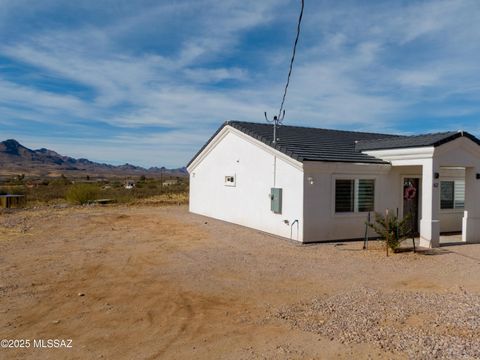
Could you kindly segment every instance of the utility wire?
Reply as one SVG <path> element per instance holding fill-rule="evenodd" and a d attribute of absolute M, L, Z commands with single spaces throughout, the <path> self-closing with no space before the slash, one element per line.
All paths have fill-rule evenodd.
<path fill-rule="evenodd" d="M 304 8 L 304 0 L 301 0 L 301 11 L 298 20 L 297 28 L 297 32 L 294 44 L 293 49 L 292 55 L 290 63 L 289 70 L 285 87 L 283 96 L 278 115 L 278 119 L 281 119 L 282 113 L 284 110 L 284 106 L 289 85 L 292 72 L 293 66 L 295 60 L 296 50 L 300 34 L 301 28 L 301 24 L 303 16 Z"/>

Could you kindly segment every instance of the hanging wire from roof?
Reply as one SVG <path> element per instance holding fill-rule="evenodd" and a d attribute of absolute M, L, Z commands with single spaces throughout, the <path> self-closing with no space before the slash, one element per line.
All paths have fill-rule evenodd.
<path fill-rule="evenodd" d="M 290 63 L 289 70 L 286 83 L 282 100 L 279 111 L 278 116 L 279 117 L 282 115 L 283 109 L 285 102 L 288 89 L 295 59 L 297 46 L 301 30 L 301 24 L 303 16 L 304 8 L 304 0 L 301 0 L 301 11 L 298 19 L 296 36 L 293 48 L 292 55 Z"/>
<path fill-rule="evenodd" d="M 273 144 L 276 144 L 276 127 L 282 124 L 285 116 L 285 111 L 284 107 L 289 86 L 296 54 L 296 50 L 298 43 L 300 35 L 301 29 L 301 24 L 303 16 L 304 10 L 304 0 L 301 0 L 301 9 L 297 24 L 296 36 L 293 47 L 292 56 L 290 62 L 288 74 L 287 79 L 284 90 L 282 99 L 279 110 L 278 115 L 274 116 L 273 120 L 269 120 L 266 112 L 264 113 L 266 121 L 272 123 L 273 121 L 274 129 L 273 140 Z"/>

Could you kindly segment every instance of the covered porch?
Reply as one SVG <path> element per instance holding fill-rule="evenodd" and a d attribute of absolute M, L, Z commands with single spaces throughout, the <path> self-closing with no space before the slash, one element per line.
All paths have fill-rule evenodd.
<path fill-rule="evenodd" d="M 445 139 L 441 139 L 427 146 L 416 146 L 369 150 L 364 152 L 389 162 L 394 167 L 417 167 L 421 168 L 419 179 L 421 188 L 419 197 L 421 202 L 419 213 L 419 232 L 418 245 L 430 248 L 438 247 L 443 243 L 480 243 L 480 148 L 478 140 L 468 133 L 459 132 L 458 135 Z M 446 187 L 441 185 L 440 173 L 446 169 L 461 169 L 464 176 L 464 199 L 461 204 L 463 215 L 461 219 L 461 235 L 441 235 L 441 221 L 442 217 L 441 206 L 444 208 Z"/>

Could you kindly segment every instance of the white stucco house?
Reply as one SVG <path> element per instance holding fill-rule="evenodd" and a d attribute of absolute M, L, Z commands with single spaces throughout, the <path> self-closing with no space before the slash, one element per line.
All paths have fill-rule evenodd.
<path fill-rule="evenodd" d="M 412 227 L 419 233 L 421 246 L 438 247 L 441 233 L 462 232 L 462 241 L 470 243 L 480 243 L 480 141 L 468 132 L 449 132 L 411 136 L 404 136 L 290 126 L 282 126 L 277 129 L 277 140 L 274 145 L 272 125 L 266 124 L 231 121 L 224 123 L 187 165 L 190 176 L 190 211 L 196 213 L 249 227 L 304 243 L 335 240 L 358 239 L 363 237 L 368 212 L 398 209 L 400 218 L 409 213 L 412 217 Z"/>

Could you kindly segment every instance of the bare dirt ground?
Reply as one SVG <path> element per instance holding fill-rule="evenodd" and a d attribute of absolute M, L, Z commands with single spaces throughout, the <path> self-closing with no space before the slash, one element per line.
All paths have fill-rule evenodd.
<path fill-rule="evenodd" d="M 188 213 L 186 206 L 116 206 L 31 210 L 0 214 L 0 339 L 73 339 L 73 349 L 0 349 L 0 358 L 45 359 L 248 359 L 379 359 L 448 357 L 445 352 L 426 351 L 413 354 L 401 346 L 389 346 L 382 340 L 385 332 L 397 331 L 389 341 L 399 341 L 395 334 L 407 333 L 422 336 L 437 334 L 442 339 L 468 339 L 478 335 L 478 327 L 473 326 L 479 317 L 472 307 L 480 305 L 480 245 L 468 245 L 443 248 L 428 255 L 405 253 L 385 258 L 383 251 L 361 251 L 362 243 L 302 245 L 245 228 Z M 474 358 L 467 344 L 459 350 L 462 358 Z M 465 316 L 465 323 L 455 321 Z M 448 308 L 442 310 L 443 300 Z"/>

